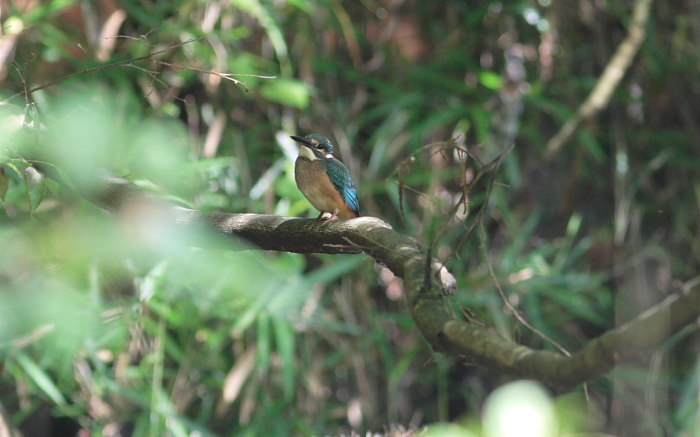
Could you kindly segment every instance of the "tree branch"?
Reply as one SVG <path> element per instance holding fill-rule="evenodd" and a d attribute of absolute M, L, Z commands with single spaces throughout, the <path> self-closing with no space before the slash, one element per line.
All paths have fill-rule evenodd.
<path fill-rule="evenodd" d="M 516 345 L 500 337 L 477 326 L 454 320 L 445 323 L 441 346 L 455 352 L 470 350 L 473 358 L 481 364 L 495 367 L 504 372 L 519 377 L 539 380 L 559 390 L 568 390 L 582 383 L 598 377 L 612 369 L 617 362 L 633 356 L 644 350 L 656 347 L 688 325 L 696 324 L 700 310 L 700 278 L 696 278 L 684 285 L 681 291 L 669 297 L 625 324 L 604 334 L 586 344 L 581 350 L 569 357 L 547 351 L 536 351 L 526 347 Z"/>
<path fill-rule="evenodd" d="M 254 244 L 257 249 L 302 253 L 365 253 L 387 267 L 396 275 L 403 278 L 409 311 L 418 329 L 436 351 L 458 354 L 485 366 L 493 367 L 516 377 L 536 379 L 558 390 L 568 390 L 610 371 L 616 362 L 658 345 L 696 320 L 700 312 L 700 279 L 690 282 L 679 292 L 620 327 L 612 330 L 585 345 L 582 349 L 570 357 L 549 351 L 538 351 L 511 342 L 482 327 L 455 319 L 443 295 L 456 292 L 456 280 L 438 260 L 430 259 L 413 238 L 397 233 L 385 221 L 372 217 L 362 217 L 346 221 L 340 220 L 311 228 L 312 219 L 290 218 L 270 215 L 203 212 L 175 206 L 139 188 L 127 180 L 114 177 L 103 177 L 84 193 L 86 198 L 123 218 L 151 219 L 175 227 L 179 235 L 189 235 L 186 244 L 198 247 L 238 250 L 255 248 L 241 245 L 246 242 Z M 50 167 L 40 166 L 52 176 Z M 431 271 L 426 275 L 428 263 Z"/>

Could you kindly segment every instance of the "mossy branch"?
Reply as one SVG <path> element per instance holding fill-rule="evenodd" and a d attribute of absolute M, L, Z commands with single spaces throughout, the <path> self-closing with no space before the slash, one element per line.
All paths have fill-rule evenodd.
<path fill-rule="evenodd" d="M 186 244 L 198 247 L 238 250 L 242 248 L 307 253 L 365 253 L 403 279 L 409 311 L 419 330 L 435 351 L 461 355 L 479 364 L 489 366 L 516 377 L 538 380 L 558 390 L 568 390 L 610 371 L 617 362 L 658 345 L 685 327 L 696 322 L 700 312 L 700 280 L 689 282 L 682 290 L 625 324 L 591 341 L 570 357 L 551 351 L 535 350 L 513 343 L 480 326 L 456 319 L 444 296 L 456 292 L 456 281 L 439 260 L 429 258 L 413 238 L 396 232 L 385 221 L 372 217 L 362 217 L 346 221 L 338 220 L 319 227 L 310 228 L 313 220 L 257 214 L 233 214 L 198 211 L 175 206 L 139 188 L 127 180 L 109 176 L 98 180 L 85 196 L 95 204 L 122 217 L 144 217 L 160 221 L 159 225 L 172 226 L 188 237 Z"/>

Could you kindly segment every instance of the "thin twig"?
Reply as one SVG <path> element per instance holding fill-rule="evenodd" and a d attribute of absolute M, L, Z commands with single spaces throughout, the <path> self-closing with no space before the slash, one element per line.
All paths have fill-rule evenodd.
<path fill-rule="evenodd" d="M 439 145 L 435 152 L 432 152 L 432 154 L 438 153 L 440 151 L 453 146 L 462 150 L 464 150 L 454 145 L 455 142 L 458 136 L 447 141 L 442 141 L 429 144 L 421 147 L 410 154 L 405 158 L 404 158 L 400 164 L 408 163 L 417 155 L 422 152 L 430 149 L 437 145 Z M 389 174 L 385 180 L 386 182 L 397 173 L 400 167 L 399 164 L 396 169 Z M 464 151 L 468 153 L 468 151 Z"/>
<path fill-rule="evenodd" d="M 35 92 L 52 86 L 63 81 L 82 75 L 111 68 L 122 66 L 128 66 L 132 63 L 152 59 L 152 57 L 162 53 L 179 47 L 198 40 L 199 39 L 194 39 L 183 42 L 162 50 L 139 57 L 125 60 L 105 65 L 90 68 L 77 72 L 75 72 L 53 81 L 16 94 L 9 97 L 2 101 L 2 103 L 6 103 L 24 93 L 26 98 L 28 96 Z"/>
<path fill-rule="evenodd" d="M 486 246 L 486 233 L 483 220 L 479 220 L 479 225 L 481 241 L 480 245 L 486 262 L 489 273 L 505 305 L 513 314 L 520 323 L 525 326 L 544 340 L 550 343 L 558 349 L 562 353 L 568 357 L 570 357 L 571 353 L 559 343 L 529 323 L 524 317 L 512 304 L 507 297 L 494 271 Z"/>
<path fill-rule="evenodd" d="M 186 67 L 174 64 L 169 63 L 164 61 L 158 61 L 159 64 L 169 66 L 175 68 L 186 70 L 199 72 L 201 73 L 215 75 L 227 80 L 234 82 L 235 84 L 243 86 L 247 93 L 251 91 L 246 85 L 245 83 L 232 77 L 234 76 L 239 76 L 254 77 L 266 79 L 273 79 L 277 76 L 267 76 L 248 74 L 218 73 L 214 71 L 204 70 L 192 67 Z"/>
<path fill-rule="evenodd" d="M 157 79 L 158 72 L 149 70 L 134 64 L 138 62 L 151 60 L 156 66 L 162 65 L 183 70 L 187 70 L 216 75 L 243 87 L 247 92 L 251 92 L 244 82 L 237 80 L 232 76 L 245 76 L 256 77 L 266 79 L 274 78 L 277 76 L 265 76 L 249 74 L 240 74 L 222 73 L 178 65 L 167 62 L 154 59 L 155 56 L 159 55 L 190 43 L 204 39 L 202 38 L 197 38 L 188 40 L 154 52 L 150 52 L 146 55 L 92 68 L 85 68 L 81 71 L 75 72 L 45 84 L 26 90 L 26 84 L 24 90 L 7 98 L 0 103 L 6 103 L 15 98 L 23 94 L 28 101 L 30 95 L 37 91 L 48 88 L 63 81 L 82 75 L 117 67 L 128 67 L 137 69 L 147 72 L 153 80 L 165 86 L 168 86 L 161 80 Z M 138 39 L 147 43 L 147 37 L 154 29 L 153 29 Z"/>
<path fill-rule="evenodd" d="M 465 232 L 462 237 L 458 242 L 453 250 L 444 261 L 446 263 L 460 251 L 462 246 L 467 240 L 473 231 L 478 220 L 482 219 L 488 205 L 488 201 L 490 197 L 494 185 L 496 185 L 496 175 L 503 159 L 514 147 L 514 142 L 508 148 L 501 153 L 498 157 L 481 168 L 467 186 L 463 189 L 462 198 L 456 203 L 451 212 L 450 216 L 454 215 L 461 204 L 464 203 L 466 209 L 468 203 L 466 197 L 470 193 L 471 189 L 487 172 L 491 171 L 493 176 L 488 186 L 484 201 L 477 212 L 476 221 L 469 226 L 465 228 Z"/>

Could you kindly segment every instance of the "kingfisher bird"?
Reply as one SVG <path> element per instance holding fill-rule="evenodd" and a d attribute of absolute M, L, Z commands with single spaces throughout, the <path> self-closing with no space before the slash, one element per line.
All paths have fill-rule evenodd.
<path fill-rule="evenodd" d="M 298 187 L 303 194 L 317 210 L 321 213 L 312 226 L 324 219 L 324 215 L 331 214 L 324 223 L 338 219 L 351 219 L 360 216 L 358 195 L 350 172 L 344 164 L 333 156 L 333 147 L 330 141 L 322 135 L 312 133 L 305 137 L 293 136 L 290 137 L 301 145 L 298 158 L 295 163 L 295 179 Z"/>

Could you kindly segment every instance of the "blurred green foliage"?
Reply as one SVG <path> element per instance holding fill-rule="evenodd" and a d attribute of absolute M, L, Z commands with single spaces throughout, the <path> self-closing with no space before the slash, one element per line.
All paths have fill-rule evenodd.
<path fill-rule="evenodd" d="M 146 2 L 58 1 L 1 3 L 0 51 L 0 100 L 16 96 L 0 107 L 0 357 L 0 400 L 17 424 L 51 422 L 49 415 L 70 417 L 93 435 L 208 436 L 330 435 L 397 424 L 408 427 L 462 418 L 465 428 L 431 429 L 431 435 L 484 435 L 477 420 L 488 394 L 506 379 L 489 369 L 465 366 L 461 358 L 435 355 L 416 331 L 401 299 L 401 281 L 363 256 L 353 257 L 197 250 L 181 246 L 182 236 L 141 222 L 138 211 L 112 217 L 77 196 L 105 169 L 179 204 L 205 211 L 316 215 L 294 184 L 292 134 L 317 132 L 329 137 L 357 180 L 363 214 L 379 217 L 433 249 L 460 281 L 453 304 L 503 336 L 535 348 L 555 348 L 513 318 L 514 307 L 537 329 L 572 351 L 660 299 L 672 289 L 671 280 L 695 276 L 700 259 L 697 174 L 699 137 L 696 128 L 698 44 L 689 30 L 698 13 L 679 4 L 657 2 L 642 51 L 604 114 L 586 126 L 552 162 L 542 159 L 546 142 L 586 97 L 625 31 L 629 2 L 483 1 L 408 2 L 268 0 Z M 614 375 L 636 388 L 616 391 L 608 377 L 589 385 L 592 408 L 610 412 L 617 401 L 633 410 L 647 407 L 633 389 L 660 390 L 672 401 L 657 410 L 659 427 L 648 435 L 682 435 L 693 430 L 698 418 L 697 337 L 686 331 L 673 338 L 664 351 L 664 381 L 645 379 L 643 363 L 630 363 Z M 578 401 L 565 412 L 557 411 L 563 434 L 585 429 L 615 431 L 622 418 L 572 420 Z M 472 187 L 454 217 L 445 217 L 465 192 L 464 184 L 515 140 L 516 145 L 498 168 Z M 88 69 L 95 69 L 34 92 L 25 100 L 15 94 Z M 654 287 L 624 294 L 625 283 L 641 276 Z M 37 171 L 36 166 L 59 174 L 65 186 Z M 215 73 L 233 73 L 242 85 Z M 456 148 L 440 148 L 453 137 Z"/>

